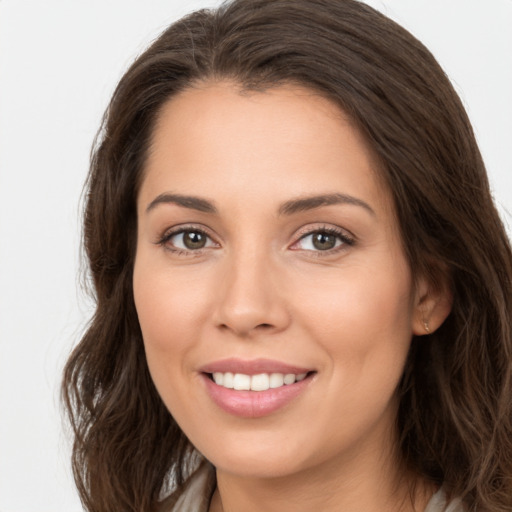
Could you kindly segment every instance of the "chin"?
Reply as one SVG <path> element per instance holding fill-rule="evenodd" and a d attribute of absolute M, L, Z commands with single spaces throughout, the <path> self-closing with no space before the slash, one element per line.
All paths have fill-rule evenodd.
<path fill-rule="evenodd" d="M 251 459 L 246 458 L 243 460 L 237 457 L 228 459 L 224 458 L 216 464 L 212 462 L 218 471 L 235 475 L 242 478 L 261 479 L 268 479 L 283 478 L 298 473 L 304 468 L 295 461 L 287 460 L 280 456 L 278 459 L 271 459 L 267 457 L 255 457 Z"/>
<path fill-rule="evenodd" d="M 219 444 L 212 450 L 204 450 L 203 455 L 220 471 L 248 478 L 276 478 L 285 477 L 302 471 L 307 468 L 310 462 L 304 452 L 304 447 L 302 443 L 280 440 L 274 443 L 265 442 L 261 439 L 254 439 L 250 441 L 240 441 L 236 443 L 232 443 L 228 446 Z"/>

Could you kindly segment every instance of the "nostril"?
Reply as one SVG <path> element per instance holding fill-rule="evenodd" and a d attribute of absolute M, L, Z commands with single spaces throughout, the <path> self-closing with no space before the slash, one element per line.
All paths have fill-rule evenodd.
<path fill-rule="evenodd" d="M 267 329 L 272 328 L 274 327 L 270 324 L 266 323 L 261 323 L 263 324 L 260 324 L 256 327 L 258 328 Z"/>

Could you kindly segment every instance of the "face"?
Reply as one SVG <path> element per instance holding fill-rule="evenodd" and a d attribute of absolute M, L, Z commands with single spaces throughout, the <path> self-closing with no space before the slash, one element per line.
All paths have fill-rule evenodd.
<path fill-rule="evenodd" d="M 335 105 L 305 89 L 282 86 L 263 93 L 241 93 L 233 84 L 219 83 L 188 90 L 171 99 L 163 108 L 155 132 L 138 199 L 138 240 L 133 280 L 135 300 L 151 375 L 166 406 L 192 443 L 220 470 L 247 476 L 283 476 L 311 468 L 382 456 L 392 445 L 397 406 L 395 393 L 414 331 L 420 328 L 419 301 L 402 248 L 390 196 L 378 176 L 378 166 L 362 137 Z"/>

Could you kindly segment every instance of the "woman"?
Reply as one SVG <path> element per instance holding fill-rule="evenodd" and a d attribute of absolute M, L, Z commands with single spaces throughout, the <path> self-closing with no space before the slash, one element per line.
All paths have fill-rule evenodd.
<path fill-rule="evenodd" d="M 113 96 L 92 159 L 85 216 L 85 244 L 97 297 L 96 315 L 65 369 L 64 395 L 75 433 L 73 461 L 77 485 L 87 510 L 180 511 L 323 510 L 506 511 L 512 506 L 511 387 L 511 292 L 512 260 L 509 242 L 492 201 L 485 171 L 468 119 L 458 97 L 431 54 L 407 32 L 368 6 L 352 0 L 236 0 L 213 12 L 199 11 L 170 26 L 128 70 Z"/>

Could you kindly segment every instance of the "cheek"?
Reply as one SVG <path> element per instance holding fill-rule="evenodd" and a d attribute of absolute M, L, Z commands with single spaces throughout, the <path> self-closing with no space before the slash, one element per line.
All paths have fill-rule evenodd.
<path fill-rule="evenodd" d="M 161 266 L 154 260 L 148 261 L 141 255 L 136 261 L 133 278 L 134 296 L 139 322 L 141 328 L 148 367 L 154 383 L 169 411 L 179 409 L 179 401 L 175 403 L 178 397 L 188 396 L 189 390 L 183 385 L 191 372 L 189 355 L 195 350 L 197 340 L 201 339 L 201 330 L 204 325 L 203 319 L 208 308 L 208 294 L 205 290 L 204 280 L 199 277 L 195 278 L 189 273 L 176 270 L 170 272 L 165 262 Z"/>
<path fill-rule="evenodd" d="M 142 255 L 138 255 L 134 269 L 133 284 L 135 304 L 143 338 L 148 367 L 153 381 L 162 399 L 170 411 L 179 411 L 182 406 L 180 397 L 186 397 L 190 394 L 183 378 L 191 372 L 187 366 L 187 356 L 194 348 L 194 343 L 199 337 L 200 322 L 198 320 L 204 295 L 200 293 L 196 283 L 180 278 L 180 272 L 170 272 L 153 260 L 149 262 Z"/>
<path fill-rule="evenodd" d="M 374 365 L 378 367 L 378 359 L 388 364 L 401 365 L 407 353 L 412 334 L 412 305 L 410 273 L 406 265 L 399 265 L 395 270 L 391 264 L 386 271 L 378 270 L 372 272 L 367 265 L 363 267 L 353 266 L 345 271 L 336 278 L 332 278 L 320 284 L 314 293 L 304 294 L 300 302 L 301 312 L 300 316 L 309 320 L 309 328 L 319 343 L 323 344 L 333 359 L 339 359 L 354 367 L 362 368 L 374 360 Z"/>
<path fill-rule="evenodd" d="M 152 350 L 162 352 L 171 351 L 175 352 L 187 344 L 187 340 L 192 337 L 201 324 L 199 320 L 206 312 L 208 300 L 208 295 L 200 276 L 195 277 L 189 273 L 157 268 L 154 262 L 146 263 L 141 257 L 135 263 L 133 282 L 135 303 L 140 324 L 147 350 Z M 188 275 L 186 279 L 180 276 Z"/>
<path fill-rule="evenodd" d="M 318 414 L 334 424 L 340 433 L 332 435 L 351 436 L 365 431 L 372 425 L 376 425 L 388 410 L 391 423 L 395 413 L 393 408 L 395 393 L 402 375 L 412 336 L 411 325 L 412 300 L 409 273 L 406 266 L 404 272 L 369 272 L 366 266 L 359 268 L 353 267 L 339 280 L 324 283 L 317 294 L 311 294 L 301 302 L 301 315 L 310 319 L 306 327 L 310 335 L 328 356 L 325 368 L 325 374 L 329 384 L 324 397 L 326 407 L 318 406 Z"/>

